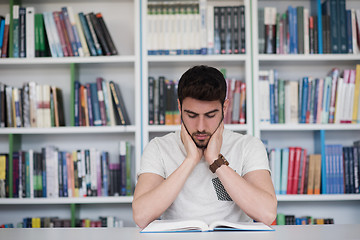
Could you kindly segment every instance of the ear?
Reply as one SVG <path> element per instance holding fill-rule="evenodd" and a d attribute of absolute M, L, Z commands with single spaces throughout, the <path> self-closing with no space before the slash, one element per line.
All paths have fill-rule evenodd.
<path fill-rule="evenodd" d="M 224 117 L 224 119 L 227 113 L 227 110 L 229 106 L 229 99 L 226 99 L 224 102 L 223 107 Z"/>

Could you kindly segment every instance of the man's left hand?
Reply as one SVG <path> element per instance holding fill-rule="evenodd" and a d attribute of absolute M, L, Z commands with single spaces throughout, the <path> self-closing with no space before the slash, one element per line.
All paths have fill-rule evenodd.
<path fill-rule="evenodd" d="M 223 120 L 217 129 L 213 134 L 210 139 L 206 149 L 204 151 L 204 155 L 205 159 L 208 163 L 210 165 L 217 159 L 221 149 L 223 138 L 224 123 Z"/>

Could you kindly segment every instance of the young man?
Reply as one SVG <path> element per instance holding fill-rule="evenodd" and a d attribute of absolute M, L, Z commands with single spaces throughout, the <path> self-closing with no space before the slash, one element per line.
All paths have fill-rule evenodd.
<path fill-rule="evenodd" d="M 229 103 L 226 99 L 226 82 L 222 74 L 217 69 L 206 66 L 195 66 L 183 74 L 178 84 L 178 106 L 182 120 L 181 130 L 153 140 L 146 147 L 143 154 L 132 206 L 135 223 L 142 228 L 146 227 L 149 223 L 158 218 L 167 219 L 201 219 L 208 223 L 222 219 L 235 222 L 256 220 L 270 225 L 276 217 L 277 202 L 270 175 L 266 151 L 260 140 L 249 135 L 243 135 L 224 129 L 223 118 Z"/>

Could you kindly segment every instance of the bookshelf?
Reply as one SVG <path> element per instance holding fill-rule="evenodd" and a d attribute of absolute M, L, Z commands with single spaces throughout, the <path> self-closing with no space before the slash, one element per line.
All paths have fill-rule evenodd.
<path fill-rule="evenodd" d="M 72 6 L 75 12 L 82 12 L 98 11 L 102 13 L 120 55 L 113 56 L 19 59 L 9 58 L 0 60 L 1 81 L 19 87 L 26 81 L 35 81 L 40 84 L 53 84 L 64 90 L 66 127 L 52 128 L 0 128 L 0 152 L 8 152 L 12 149 L 37 149 L 50 143 L 64 150 L 80 149 L 94 147 L 108 151 L 114 155 L 118 153 L 118 140 L 129 140 L 135 147 L 135 172 L 139 169 L 142 150 L 151 139 L 181 129 L 177 125 L 148 125 L 148 76 L 158 77 L 162 75 L 171 80 L 178 80 L 183 72 L 193 65 L 204 64 L 227 69 L 227 77 L 246 80 L 247 109 L 246 124 L 228 124 L 225 128 L 246 134 L 251 134 L 268 141 L 269 148 L 296 145 L 306 148 L 312 153 L 316 152 L 316 147 L 319 143 L 315 136 L 320 132 L 324 132 L 326 144 L 336 144 L 341 142 L 345 145 L 359 139 L 360 124 L 262 124 L 259 119 L 258 76 L 259 70 L 277 69 L 281 78 L 295 80 L 303 76 L 305 72 L 322 78 L 335 66 L 341 69 L 352 68 L 360 61 L 360 55 L 344 54 L 284 55 L 258 54 L 258 36 L 257 13 L 258 7 L 272 6 L 277 8 L 279 12 L 284 12 L 288 5 L 310 7 L 311 0 L 302 1 L 298 0 L 237 0 L 221 1 L 207 0 L 211 4 L 245 5 L 246 40 L 246 54 L 228 55 L 194 55 L 158 56 L 148 55 L 147 50 L 147 7 L 150 1 L 142 0 L 106 0 L 101 2 L 94 0 L 55 0 L 51 1 L 41 0 L 22 0 L 23 6 L 34 6 L 37 12 L 54 11 L 66 5 Z M 116 215 L 125 221 L 125 226 L 134 226 L 131 207 L 132 197 L 97 197 L 41 199 L 0 199 L 0 223 L 18 223 L 23 217 L 34 216 L 58 216 L 62 218 L 73 218 L 77 216 L 84 218 L 97 218 L 102 215 Z M 72 127 L 70 99 L 71 95 L 71 83 L 77 79 L 83 82 L 94 82 L 97 76 L 116 81 L 122 89 L 132 125 L 109 127 Z M 360 196 L 355 194 L 338 194 L 336 195 L 278 195 L 278 212 L 302 216 L 307 214 L 317 217 L 333 217 L 336 223 L 359 223 L 360 210 L 359 206 Z M 0 0 L 0 15 L 6 15 L 15 0 Z M 360 8 L 357 0 L 346 0 L 348 7 Z"/>
<path fill-rule="evenodd" d="M 160 3 L 165 1 L 143 1 L 142 6 L 142 44 L 143 48 L 142 55 L 143 62 L 142 73 L 142 101 L 143 137 L 142 147 L 144 148 L 149 141 L 155 137 L 162 136 L 172 131 L 180 130 L 180 126 L 154 125 L 148 125 L 148 77 L 151 76 L 156 78 L 160 76 L 164 76 L 168 79 L 174 80 L 178 80 L 186 70 L 193 66 L 201 64 L 213 66 L 219 69 L 225 68 L 227 78 L 234 78 L 242 80 L 246 82 L 246 109 L 248 109 L 246 115 L 246 124 L 227 124 L 225 128 L 246 134 L 252 134 L 252 114 L 251 83 L 251 51 L 248 51 L 251 47 L 250 30 L 250 1 L 247 0 L 243 1 L 234 0 L 226 1 L 213 1 L 211 0 L 206 3 L 212 5 L 226 6 L 245 5 L 246 54 L 205 55 L 148 55 L 148 48 L 147 44 L 148 38 L 147 34 L 148 20 L 148 4 L 156 2 Z"/>
<path fill-rule="evenodd" d="M 59 11 L 64 6 L 71 6 L 76 14 L 81 11 L 85 13 L 92 12 L 101 12 L 118 51 L 118 55 L 110 56 L 53 58 L 49 57 L 35 58 L 0 58 L 1 82 L 16 87 L 21 87 L 24 82 L 33 81 L 39 84 L 45 84 L 54 85 L 62 89 L 64 101 L 65 127 L 39 128 L 4 128 L 0 129 L 1 152 L 10 152 L 17 149 L 26 150 L 33 149 L 37 151 L 50 144 L 57 147 L 61 150 L 71 151 L 77 149 L 86 149 L 93 148 L 108 151 L 111 157 L 116 158 L 119 154 L 119 141 L 124 140 L 130 142 L 135 149 L 133 159 L 137 167 L 141 154 L 141 104 L 139 100 L 141 95 L 140 86 L 140 23 L 139 9 L 140 0 L 129 0 L 121 1 L 107 0 L 99 2 L 94 0 L 84 1 L 53 1 L 33 0 L 11 1 L 0 1 L 0 14 L 4 15 L 9 12 L 13 4 L 21 4 L 21 6 L 33 6 L 36 13 Z M 133 226 L 131 207 L 132 196 L 113 197 L 48 198 L 0 199 L 0 223 L 19 223 L 24 217 L 51 216 L 74 220 L 75 217 L 96 219 L 100 216 L 115 216 L 124 220 L 125 226 Z M 108 81 L 113 81 L 119 85 L 127 108 L 131 124 L 126 126 L 74 127 L 73 110 L 71 99 L 73 92 L 72 86 L 75 80 L 79 80 L 83 84 L 89 82 L 96 82 L 96 77 L 101 77 Z"/>
<path fill-rule="evenodd" d="M 292 146 L 299 146 L 308 150 L 308 153 L 320 153 L 319 146 L 322 144 L 343 144 L 344 146 L 351 145 L 353 141 L 358 140 L 360 131 L 360 124 L 305 124 L 295 123 L 279 124 L 261 123 L 259 109 L 260 97 L 257 92 L 259 87 L 259 70 L 265 70 L 276 69 L 279 75 L 279 79 L 294 80 L 298 80 L 305 76 L 321 77 L 325 77 L 334 66 L 342 70 L 350 68 L 354 69 L 355 65 L 359 63 L 360 57 L 358 54 L 259 54 L 258 47 L 258 8 L 271 7 L 276 7 L 278 13 L 283 14 L 289 5 L 295 6 L 303 6 L 309 9 L 314 1 L 272 1 L 259 0 L 252 1 L 253 45 L 253 63 L 252 65 L 254 74 L 253 78 L 254 90 L 254 135 L 268 142 L 268 148 L 271 149 L 277 147 L 282 148 Z M 359 222 L 358 216 L 359 212 L 359 198 L 358 194 L 322 194 L 320 195 L 277 195 L 278 201 L 278 213 L 291 214 L 298 216 L 302 216 L 307 215 L 323 217 L 333 217 L 336 223 L 355 223 Z M 347 0 L 346 5 L 347 9 L 360 7 L 357 1 Z M 323 138 L 317 137 L 323 133 Z"/>

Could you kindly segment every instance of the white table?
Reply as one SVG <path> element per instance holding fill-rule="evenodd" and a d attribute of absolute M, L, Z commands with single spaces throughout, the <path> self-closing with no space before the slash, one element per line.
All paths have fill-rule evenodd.
<path fill-rule="evenodd" d="M 320 225 L 286 226 L 272 226 L 276 231 L 264 232 L 212 232 L 180 233 L 140 233 L 138 228 L 74 228 L 30 229 L 0 229 L 0 239 L 3 240 L 111 240 L 115 239 L 138 240 L 221 240 L 237 240 L 241 239 L 252 240 L 271 240 L 275 239 L 286 240 L 311 240 L 309 239 L 321 240 L 342 239 L 340 240 L 360 239 L 360 224 L 346 225 L 334 224 L 336 225 Z"/>

